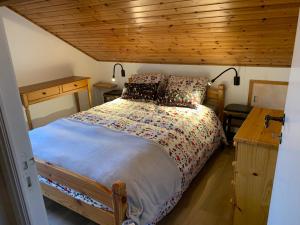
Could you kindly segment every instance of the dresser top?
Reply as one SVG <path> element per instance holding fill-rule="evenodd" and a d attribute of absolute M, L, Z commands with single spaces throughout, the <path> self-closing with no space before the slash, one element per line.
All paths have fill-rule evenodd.
<path fill-rule="evenodd" d="M 77 81 L 83 80 L 90 79 L 90 77 L 74 76 L 69 76 L 71 77 L 67 77 L 59 79 L 43 82 L 26 86 L 20 87 L 19 90 L 20 94 L 28 93 L 30 92 L 37 91 L 43 89 L 65 84 Z"/>
<path fill-rule="evenodd" d="M 276 110 L 260 108 L 254 107 L 250 113 L 247 118 L 238 131 L 234 138 L 234 142 L 243 142 L 253 144 L 258 144 L 277 147 L 279 144 L 279 139 L 278 137 L 281 131 L 281 127 L 282 127 L 281 123 L 274 121 L 270 121 L 270 124 L 268 128 L 265 128 L 265 115 L 278 116 L 283 116 L 283 110 Z"/>

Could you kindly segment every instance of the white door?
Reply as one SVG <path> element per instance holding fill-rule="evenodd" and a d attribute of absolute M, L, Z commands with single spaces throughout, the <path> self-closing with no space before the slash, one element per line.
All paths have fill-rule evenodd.
<path fill-rule="evenodd" d="M 286 120 L 283 130 L 283 137 L 282 144 L 280 145 L 275 175 L 268 222 L 268 225 L 300 225 L 300 24 L 298 20 L 298 27 L 295 45 L 292 65 L 285 108 Z"/>
<path fill-rule="evenodd" d="M 23 225 L 48 225 L 47 218 L 39 184 L 37 178 L 37 171 L 34 162 L 30 143 L 19 96 L 9 50 L 2 18 L 0 16 L 0 122 L 1 140 L 3 144 L 0 153 L 1 166 L 5 168 L 6 183 L 9 187 L 13 199 L 14 207 L 10 210 L 15 211 L 15 216 L 20 218 L 18 224 Z M 28 53 L 19 53 L 22 54 L 30 54 Z M 0 198 L 0 204 L 2 203 Z"/>

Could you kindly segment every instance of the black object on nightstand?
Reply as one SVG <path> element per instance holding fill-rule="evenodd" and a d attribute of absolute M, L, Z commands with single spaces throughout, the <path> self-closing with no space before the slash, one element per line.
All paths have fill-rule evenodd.
<path fill-rule="evenodd" d="M 251 106 L 238 104 L 228 104 L 224 109 L 224 128 L 228 141 L 232 141 L 235 134 L 236 132 L 231 128 L 239 128 L 250 112 L 252 108 Z"/>
<path fill-rule="evenodd" d="M 106 92 L 103 94 L 104 102 L 105 103 L 111 101 L 117 98 L 121 97 L 122 93 L 122 90 L 114 90 Z"/>

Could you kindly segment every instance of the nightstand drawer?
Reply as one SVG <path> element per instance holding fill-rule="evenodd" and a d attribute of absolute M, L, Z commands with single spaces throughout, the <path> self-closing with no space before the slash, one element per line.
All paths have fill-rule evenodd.
<path fill-rule="evenodd" d="M 78 89 L 84 87 L 88 86 L 87 85 L 87 80 L 80 80 L 82 81 L 71 82 L 73 83 L 64 84 L 62 87 L 63 92 L 66 92 Z"/>
<path fill-rule="evenodd" d="M 58 86 L 56 87 L 48 88 L 40 90 L 34 92 L 28 93 L 27 97 L 29 102 L 34 101 L 45 98 L 56 95 L 60 94 L 60 90 Z"/>

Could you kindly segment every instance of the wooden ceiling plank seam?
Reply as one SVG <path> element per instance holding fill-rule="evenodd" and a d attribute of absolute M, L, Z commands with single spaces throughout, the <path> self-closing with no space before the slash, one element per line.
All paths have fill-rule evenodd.
<path fill-rule="evenodd" d="M 137 13 L 133 11 L 135 10 L 130 11 L 126 10 L 128 8 L 121 8 L 121 10 L 112 9 L 110 10 L 106 10 L 106 8 L 93 6 L 88 6 L 82 7 L 78 6 L 78 7 L 66 10 L 61 9 L 61 7 L 57 10 L 53 10 L 52 7 L 48 7 L 54 11 L 47 11 L 46 13 L 40 12 L 33 13 L 32 10 L 27 10 L 30 12 L 25 15 L 32 17 L 30 18 L 47 17 L 55 17 L 61 15 L 71 15 L 76 12 L 85 13 L 90 13 L 91 11 L 96 12 L 100 12 L 105 16 L 109 11 L 111 15 L 117 13 L 115 12 L 122 13 Z M 202 2 L 200 1 L 192 1 L 195 2 L 193 8 L 200 6 L 204 7 L 209 5 L 211 6 L 215 6 L 219 5 L 221 8 L 223 4 L 227 4 L 229 3 L 225 3 L 211 4 L 212 0 L 205 0 L 208 1 L 204 4 L 199 4 Z M 252 0 L 251 2 L 250 0 L 251 5 L 253 5 L 260 6 L 265 4 L 260 1 L 261 0 Z M 162 4 L 158 4 L 156 5 L 159 9 L 150 11 L 148 12 L 158 11 L 162 11 Z M 238 2 L 245 4 L 245 1 L 245 0 L 236 0 L 235 5 Z M 289 0 L 290 3 L 295 3 L 299 0 Z M 187 7 L 185 3 L 184 7 L 180 7 L 181 8 L 190 8 L 193 6 Z M 267 3 L 266 5 L 271 4 L 276 4 L 271 2 L 272 3 Z M 178 3 L 182 4 L 183 0 Z M 168 9 L 174 9 L 174 7 L 172 7 Z M 248 5 L 250 1 L 246 1 L 247 2 Z M 140 7 L 144 9 L 144 6 Z M 129 9 L 133 9 L 131 6 Z M 179 8 L 179 7 L 175 7 L 176 9 Z M 282 0 L 277 0 L 280 1 L 284 1 Z M 189 2 L 191 1 L 187 1 L 185 2 Z M 175 2 L 172 2 L 173 5 L 174 3 Z M 271 0 L 274 1 L 276 0 Z M 200 11 L 202 10 L 197 10 Z"/>
<path fill-rule="evenodd" d="M 232 60 L 225 62 L 227 61 L 219 61 L 217 65 L 214 61 L 209 61 L 203 62 L 200 60 L 195 60 L 191 63 L 184 63 L 186 65 L 196 65 L 194 64 L 201 65 L 210 65 L 214 66 L 218 65 L 222 65 L 229 66 L 227 65 L 236 66 L 245 66 L 249 67 L 266 66 L 270 66 L 270 63 L 260 63 L 250 62 L 244 63 L 246 62 L 238 63 L 232 63 Z M 142 62 L 145 64 L 172 64 L 183 64 L 183 60 L 178 59 L 177 61 L 168 61 L 168 62 L 160 60 L 154 59 L 156 60 L 144 59 L 146 58 L 138 59 L 131 59 L 117 58 L 110 60 L 108 60 L 104 58 L 100 58 L 99 62 L 100 61 L 105 62 L 116 62 L 138 63 Z M 282 62 L 272 65 L 272 67 L 291 67 L 289 66 L 291 65 L 286 62 Z"/>
<path fill-rule="evenodd" d="M 174 2 L 182 2 L 182 0 L 177 1 L 169 0 L 155 0 L 147 1 L 149 0 L 143 1 L 135 1 L 137 0 L 131 1 L 116 1 L 108 0 L 100 3 L 96 3 L 90 4 L 90 5 L 95 7 L 100 6 L 105 6 L 105 8 L 108 8 L 108 6 L 112 6 L 112 8 L 123 8 L 122 2 L 126 4 L 132 5 L 131 6 L 131 8 L 136 7 L 143 7 L 148 5 L 152 5 L 156 3 L 156 4 L 161 5 L 160 3 L 164 3 L 164 4 L 169 2 L 173 3 Z M 83 8 L 87 6 L 89 4 L 85 3 L 89 1 L 84 0 L 85 4 L 86 5 L 79 5 L 73 2 L 74 3 L 63 4 L 59 4 L 55 7 L 52 3 L 51 7 L 39 6 L 40 10 L 37 10 L 36 12 L 52 12 L 58 10 L 62 10 L 79 8 Z M 26 10 L 30 11 L 30 14 L 35 12 L 35 10 L 37 6 L 37 4 L 33 4 L 34 8 L 26 7 L 25 8 L 19 7 L 15 5 L 10 5 L 16 7 L 17 7 L 21 10 Z M 207 1 L 219 3 L 240 1 L 242 0 L 221 0 L 223 1 L 217 0 L 201 0 L 203 1 Z M 48 4 L 45 6 L 49 6 L 49 2 L 45 4 Z M 187 2 L 192 0 L 188 0 L 185 2 Z M 198 2 L 200 1 L 198 0 L 194 0 Z M 55 0 L 56 4 L 58 2 Z"/>
<path fill-rule="evenodd" d="M 148 20 L 152 21 L 155 19 L 163 20 L 166 19 L 171 20 L 170 16 L 173 18 L 177 16 L 182 19 L 184 17 L 201 18 L 205 18 L 221 16 L 233 16 L 237 15 L 250 14 L 250 12 L 254 13 L 270 11 L 280 12 L 286 14 L 293 13 L 294 15 L 298 15 L 296 10 L 300 5 L 299 3 L 294 3 L 292 4 L 285 4 L 283 9 L 283 5 L 273 5 L 262 7 L 264 8 L 258 6 L 254 7 L 239 8 L 234 10 L 230 10 L 226 9 L 224 10 L 202 11 L 197 11 L 190 13 L 180 13 L 179 10 L 175 13 L 167 14 L 162 13 L 162 14 L 154 16 L 152 13 L 148 16 L 135 16 L 136 14 L 132 17 L 124 17 L 125 14 L 119 15 L 114 15 L 110 17 L 105 15 L 101 14 L 101 16 L 97 15 L 82 15 L 78 16 L 74 15 L 66 15 L 53 17 L 37 18 L 34 19 L 29 16 L 28 17 L 34 21 L 42 22 L 45 21 L 47 22 L 54 21 L 81 19 L 95 19 L 100 21 L 105 20 L 105 21 L 110 20 L 131 20 L 129 19 L 136 20 Z"/>
<path fill-rule="evenodd" d="M 243 4 L 250 5 L 256 5 L 261 7 L 267 5 L 283 4 L 294 3 L 299 3 L 299 1 L 297 0 L 274 0 L 268 1 L 270 0 L 259 1 L 255 1 L 251 0 L 251 1 L 240 0 L 234 1 L 234 4 L 228 4 L 233 2 L 228 2 L 214 3 L 210 0 L 208 0 L 208 4 L 199 4 L 199 1 L 193 1 L 196 3 L 194 4 L 187 5 L 186 3 L 182 8 L 178 3 L 173 3 L 165 4 L 163 5 L 168 7 L 162 7 L 162 5 L 159 5 L 159 9 L 156 9 L 152 6 L 153 9 L 151 11 L 150 7 L 143 7 L 145 6 L 132 8 L 130 9 L 135 9 L 131 11 L 127 11 L 127 13 L 149 12 L 156 11 L 171 9 L 186 8 L 193 8 L 198 11 L 198 7 L 203 6 L 215 6 L 219 7 L 219 10 L 230 9 L 243 8 L 240 6 L 236 6 L 239 5 Z M 231 7 L 228 6 L 230 5 Z"/>
<path fill-rule="evenodd" d="M 247 20 L 256 19 L 261 15 L 260 19 L 265 20 L 275 18 L 282 18 L 286 17 L 290 18 L 292 16 L 297 19 L 297 14 L 293 16 L 294 15 L 287 14 L 289 15 L 281 15 L 283 14 L 278 15 L 278 12 L 264 12 L 266 13 L 253 14 L 255 13 L 239 16 L 241 17 L 222 17 L 195 19 L 182 20 L 172 21 L 165 21 L 157 23 L 157 22 L 153 24 L 154 23 L 133 24 L 125 23 L 117 23 L 118 24 L 122 26 L 127 26 L 131 25 L 140 26 L 145 26 L 150 24 L 154 25 L 161 24 L 167 24 L 172 27 L 175 23 L 175 25 L 181 22 L 181 23 L 185 24 L 200 23 L 205 23 L 226 22 L 243 21 Z M 76 24 L 80 24 L 80 26 L 100 26 L 98 25 L 106 26 L 110 26 L 114 25 L 116 28 L 116 23 L 115 23 L 111 22 L 110 25 L 106 20 L 105 23 L 98 21 L 96 22 L 86 22 L 76 23 L 72 22 L 72 24 L 68 24 L 68 26 Z M 65 23 L 61 23 L 57 25 L 66 25 L 67 20 Z M 48 24 L 49 27 L 52 24 Z"/>
<path fill-rule="evenodd" d="M 171 25 L 155 26 L 138 26 L 130 27 L 124 28 L 126 27 L 115 28 L 99 26 L 80 26 L 79 24 L 72 26 L 56 25 L 58 26 L 43 26 L 50 30 L 54 30 L 58 31 L 62 30 L 67 31 L 82 31 L 105 30 L 103 31 L 109 30 L 113 30 L 119 32 L 133 30 L 154 29 L 152 30 L 159 29 L 171 29 L 169 30 L 176 29 L 193 29 L 198 28 L 200 29 L 225 28 L 249 26 L 270 26 L 275 24 L 278 25 L 282 25 L 295 26 L 296 24 L 297 17 L 287 17 L 285 18 L 274 18 L 271 23 L 268 19 L 262 20 L 263 19 L 257 20 L 234 21 L 228 23 L 228 22 L 202 23 L 197 23 L 181 25 L 182 24 L 175 25 L 169 26 Z"/>
<path fill-rule="evenodd" d="M 214 39 L 227 38 L 231 38 L 236 40 L 239 39 L 249 39 L 253 38 L 255 39 L 259 37 L 260 38 L 267 37 L 272 39 L 275 34 L 279 37 L 286 37 L 286 34 L 290 32 L 290 30 L 285 30 L 281 32 L 280 30 L 275 31 L 277 32 L 273 31 L 255 32 L 255 31 L 244 33 L 246 32 L 239 32 L 217 33 L 207 33 L 205 36 L 203 33 L 200 35 L 193 33 L 185 34 L 181 34 L 163 35 L 154 33 L 150 35 L 137 35 L 133 36 L 136 38 L 149 39 L 156 40 L 173 39 L 177 40 L 200 39 L 204 39 L 209 38 Z M 110 39 L 116 38 L 116 40 L 126 38 L 127 36 L 128 35 L 122 36 L 124 35 L 104 35 L 80 34 L 80 33 L 68 35 L 67 34 L 59 33 L 60 36 L 73 38 L 71 37 L 84 38 L 97 38 L 101 39 L 108 38 L 112 38 Z"/>
<path fill-rule="evenodd" d="M 102 16 L 110 19 L 114 19 L 113 18 L 108 16 L 113 15 L 124 18 L 124 17 L 129 18 L 141 18 L 159 16 L 164 16 L 181 14 L 192 13 L 202 13 L 216 11 L 221 11 L 243 9 L 243 10 L 255 8 L 263 8 L 261 7 L 267 8 L 272 6 L 277 7 L 285 7 L 293 4 L 299 7 L 299 2 L 295 2 L 298 0 L 294 0 L 293 3 L 286 4 L 288 3 L 275 4 L 271 2 L 268 5 L 265 1 L 263 4 L 260 0 L 250 0 L 252 1 L 247 1 L 247 3 L 243 2 L 240 4 L 237 3 L 229 7 L 228 4 L 218 4 L 208 5 L 196 7 L 186 7 L 170 9 L 163 10 L 159 9 L 154 11 L 142 12 L 124 12 L 120 12 L 120 15 L 115 12 L 110 14 L 106 14 L 105 11 L 100 13 Z"/>
<path fill-rule="evenodd" d="M 55 25 L 83 23 L 87 22 L 90 23 L 101 24 L 101 22 L 105 24 L 110 24 L 123 22 L 121 23 L 125 24 L 129 24 L 131 23 L 138 24 L 157 23 L 166 22 L 170 23 L 175 21 L 176 22 L 180 22 L 180 21 L 184 23 L 185 20 L 190 20 L 192 19 L 201 21 L 206 20 L 207 22 L 210 21 L 223 21 L 235 21 L 241 19 L 242 17 L 244 21 L 245 18 L 253 18 L 253 14 L 250 13 L 252 12 L 248 12 L 248 13 L 223 16 L 215 16 L 195 18 L 195 15 L 184 18 L 180 19 L 177 17 L 170 19 L 165 18 L 165 19 L 155 17 L 150 20 L 149 19 L 145 20 L 142 22 L 140 20 L 140 22 L 135 19 L 127 21 L 121 20 L 113 20 L 109 21 L 109 23 L 106 21 L 93 21 L 95 18 L 90 17 L 88 21 L 78 20 L 78 21 L 73 19 L 67 20 L 47 21 L 35 20 L 34 22 L 42 26 L 45 24 L 51 25 Z M 261 14 L 262 20 L 267 14 L 269 18 L 286 17 L 297 16 L 298 8 L 293 8 L 289 10 L 285 9 L 284 9 L 268 12 L 263 11 L 259 12 L 255 12 L 255 16 Z"/>
<path fill-rule="evenodd" d="M 160 28 L 160 33 L 161 35 L 165 34 L 169 35 L 173 34 L 182 33 L 188 34 L 190 33 L 194 34 L 211 33 L 226 33 L 231 32 L 233 33 L 238 32 L 247 33 L 251 31 L 260 31 L 264 32 L 267 29 L 276 29 L 276 32 L 284 30 L 287 32 L 292 32 L 297 28 L 296 24 L 289 24 L 285 26 L 280 24 L 271 24 L 273 25 L 261 26 L 256 25 L 244 27 L 240 26 L 227 27 L 215 28 L 195 28 L 197 27 L 184 29 L 183 27 L 178 29 L 174 29 L 170 30 L 169 28 Z M 122 29 L 122 30 L 81 30 L 88 34 L 95 34 L 99 35 L 106 34 L 110 35 L 122 33 L 128 35 L 150 35 L 156 32 L 156 29 L 144 29 L 126 30 Z M 64 34 L 69 35 L 78 33 L 78 31 L 59 30 L 54 31 L 58 34 Z"/>
<path fill-rule="evenodd" d="M 144 26 L 159 27 L 165 25 L 172 27 L 177 25 L 179 24 L 181 25 L 200 24 L 225 23 L 240 22 L 242 22 L 249 21 L 258 19 L 263 21 L 277 19 L 291 18 L 291 17 L 295 18 L 295 21 L 297 21 L 298 17 L 297 15 L 284 15 L 284 17 L 280 16 L 276 13 L 272 12 L 273 13 L 257 14 L 253 14 L 245 15 L 237 17 L 217 17 L 213 18 L 195 19 L 191 19 L 171 21 L 166 21 L 151 23 L 143 23 L 137 24 L 131 23 L 133 24 L 127 23 L 103 23 L 99 22 L 95 23 L 96 22 L 79 23 L 67 24 L 61 23 L 63 24 L 54 25 L 48 24 L 48 26 L 69 26 L 67 27 L 79 25 L 84 27 L 85 26 L 90 26 L 88 27 L 96 26 L 109 27 L 110 29 L 113 25 L 114 28 L 119 27 L 129 27 L 133 26 L 140 27 Z"/>
<path fill-rule="evenodd" d="M 264 1 L 252 0 L 250 1 L 246 1 L 247 4 L 255 5 L 256 4 L 258 6 L 279 4 L 295 3 L 299 3 L 299 1 L 297 0 L 271 0 L 273 1 L 266 0 Z M 46 7 L 54 10 L 52 11 L 47 11 L 46 10 L 47 14 L 42 14 L 42 12 L 37 12 L 35 13 L 31 10 L 28 11 L 31 13 L 26 13 L 28 17 L 29 16 L 33 16 L 30 18 L 35 18 L 34 15 L 39 16 L 46 16 L 44 15 L 50 16 L 56 16 L 60 14 L 58 13 L 65 13 L 62 15 L 67 15 L 72 12 L 68 8 L 67 12 L 59 7 L 58 10 L 52 9 L 53 7 Z M 75 6 L 71 9 L 79 11 L 83 13 L 87 10 L 91 11 L 91 8 L 94 12 L 96 10 L 100 10 L 101 13 L 105 15 L 108 11 L 109 10 L 106 10 L 107 7 L 101 7 L 98 9 L 97 6 L 88 6 L 82 7 L 74 5 Z M 205 0 L 208 1 L 206 4 L 199 4 L 199 1 L 184 1 L 187 2 L 195 2 L 193 6 L 197 6 L 220 5 L 221 8 L 223 4 L 227 4 L 228 6 L 228 2 L 223 3 L 215 3 L 217 4 L 209 3 L 213 0 Z M 136 13 L 135 10 L 130 11 L 126 10 L 128 8 L 122 8 L 122 12 L 121 10 L 120 13 Z M 235 4 L 241 3 L 245 4 L 245 0 L 235 0 Z M 167 4 L 158 4 L 154 6 L 159 6 L 160 10 L 162 10 L 162 5 L 167 5 L 168 3 Z M 184 2 L 182 1 L 178 2 L 173 2 L 169 3 L 170 4 L 178 4 Z M 116 9 L 112 9 L 110 10 L 109 11 L 112 13 L 116 13 Z M 189 8 L 186 6 L 182 7 L 180 8 Z M 149 12 L 147 11 L 139 11 L 142 12 Z M 143 8 L 146 6 L 143 6 L 139 8 Z M 51 14 L 51 12 L 55 13 L 54 14 L 54 15 Z M 133 9 L 131 6 L 129 9 Z M 180 7 L 175 7 L 176 9 Z M 157 10 L 152 10 L 155 11 L 159 11 Z M 220 1 L 214 0 L 218 2 Z M 169 9 L 173 9 L 175 8 L 171 8 Z"/>

